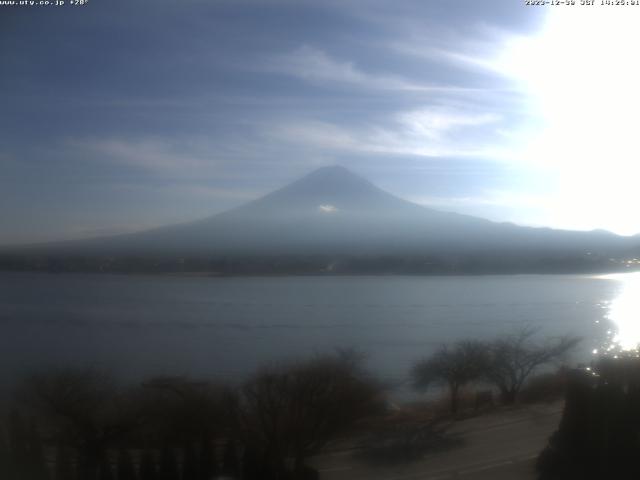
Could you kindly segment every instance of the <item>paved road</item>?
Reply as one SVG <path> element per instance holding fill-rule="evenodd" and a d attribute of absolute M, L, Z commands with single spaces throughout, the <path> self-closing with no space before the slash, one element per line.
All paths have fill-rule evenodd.
<path fill-rule="evenodd" d="M 535 459 L 546 443 L 551 433 L 557 428 L 562 408 L 560 404 L 527 407 L 507 412 L 491 414 L 457 423 L 449 430 L 465 440 L 462 445 L 445 452 L 426 456 L 421 460 L 401 465 L 385 467 L 373 466 L 355 458 L 348 451 L 330 454 L 317 458 L 314 463 L 320 470 L 322 480 L 446 480 L 453 479 L 476 480 L 533 480 Z"/>

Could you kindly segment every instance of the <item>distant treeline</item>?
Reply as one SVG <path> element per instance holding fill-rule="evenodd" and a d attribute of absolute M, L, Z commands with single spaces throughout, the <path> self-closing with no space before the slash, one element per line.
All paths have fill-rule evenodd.
<path fill-rule="evenodd" d="M 206 257 L 148 256 L 101 256 L 25 254 L 0 255 L 0 271 L 35 271 L 56 273 L 71 272 L 154 273 L 196 273 L 226 276 L 259 275 L 365 275 L 388 274 L 446 275 L 451 274 L 502 274 L 525 273 L 584 273 L 626 271 L 640 268 L 640 262 L 630 259 L 591 254 L 537 254 L 533 252 L 526 255 L 503 252 L 485 252 L 478 254 L 429 256 L 425 255 L 271 255 L 231 255 Z"/>

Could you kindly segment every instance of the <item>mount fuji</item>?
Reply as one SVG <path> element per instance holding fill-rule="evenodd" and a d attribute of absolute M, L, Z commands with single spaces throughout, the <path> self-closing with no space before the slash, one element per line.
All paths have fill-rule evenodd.
<path fill-rule="evenodd" d="M 319 169 L 277 191 L 234 209 L 198 221 L 153 229 L 139 233 L 10 249 L 27 256 L 63 257 L 162 258 L 234 259 L 239 263 L 268 258 L 298 258 L 320 258 L 319 263 L 311 262 L 313 272 L 318 265 L 340 259 L 343 264 L 350 264 L 348 258 L 367 258 L 379 266 L 381 258 L 396 271 L 400 262 L 404 271 L 412 261 L 436 271 L 466 271 L 472 267 L 480 271 L 543 271 L 568 268 L 575 270 L 611 268 L 611 260 L 621 265 L 640 251 L 638 237 L 621 237 L 605 231 L 582 232 L 520 226 L 509 223 L 498 223 L 476 217 L 431 209 L 402 199 L 382 190 L 363 178 L 339 165 Z M 12 255 L 5 251 L 2 258 Z"/>

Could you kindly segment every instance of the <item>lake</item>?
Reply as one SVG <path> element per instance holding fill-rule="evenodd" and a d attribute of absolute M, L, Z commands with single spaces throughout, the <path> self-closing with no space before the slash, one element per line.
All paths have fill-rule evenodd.
<path fill-rule="evenodd" d="M 636 274 L 604 276 L 568 275 L 468 276 L 432 277 L 402 276 L 354 277 L 269 277 L 235 278 L 18 273 L 0 273 L 0 369 L 5 385 L 25 372 L 64 365 L 89 365 L 112 370 L 129 380 L 147 374 L 189 374 L 193 376 L 214 376 L 238 380 L 262 364 L 345 348 L 354 348 L 366 354 L 368 367 L 384 379 L 399 385 L 406 381 L 411 364 L 434 350 L 438 345 L 461 339 L 488 339 L 529 325 L 540 328 L 540 336 L 577 335 L 585 338 L 575 360 L 588 360 L 591 350 L 602 347 L 610 328 L 624 346 L 635 345 L 640 337 L 635 318 L 640 306 L 640 277 Z"/>

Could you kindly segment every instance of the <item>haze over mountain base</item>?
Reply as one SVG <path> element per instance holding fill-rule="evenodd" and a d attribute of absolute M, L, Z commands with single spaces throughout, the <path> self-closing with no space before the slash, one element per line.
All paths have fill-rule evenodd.
<path fill-rule="evenodd" d="M 240 207 L 196 222 L 164 227 L 134 234 L 58 243 L 7 248 L 0 252 L 0 268 L 6 270 L 151 272 L 203 272 L 211 274 L 426 274 L 576 272 L 628 270 L 640 265 L 635 259 L 640 256 L 640 240 L 636 237 L 621 237 L 605 231 L 582 232 L 526 227 L 426 208 L 391 195 L 342 167 L 334 166 L 322 168 L 283 188 Z"/>

